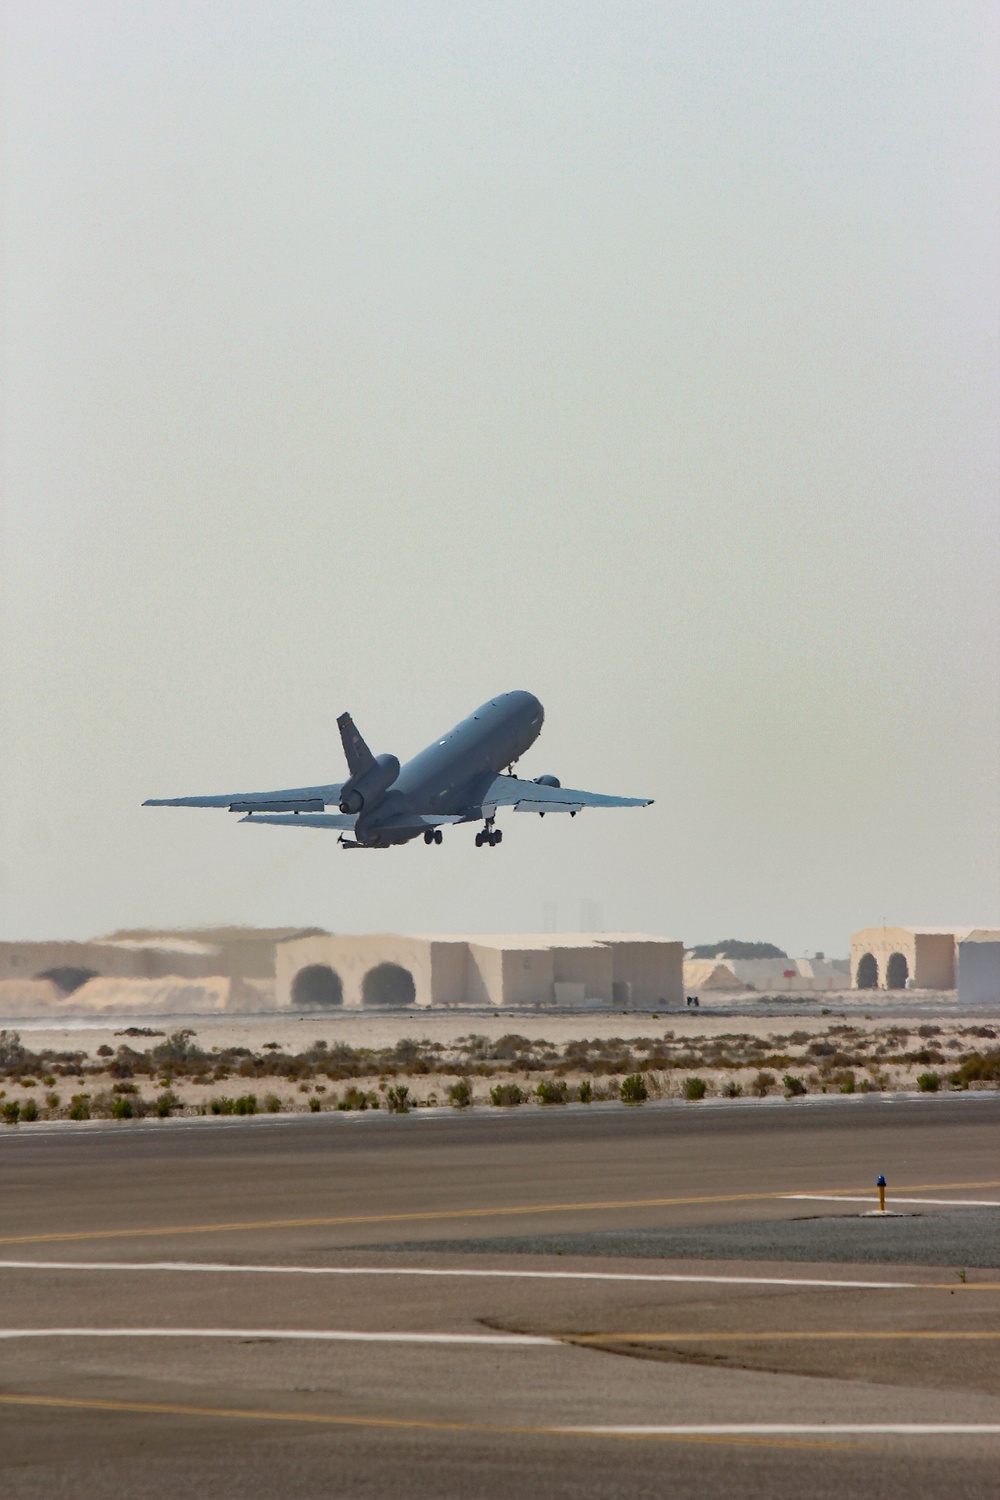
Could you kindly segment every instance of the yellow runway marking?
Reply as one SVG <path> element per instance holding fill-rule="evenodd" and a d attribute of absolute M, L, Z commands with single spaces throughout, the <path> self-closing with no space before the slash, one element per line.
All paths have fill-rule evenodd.
<path fill-rule="evenodd" d="M 538 1437 L 605 1437 L 646 1441 L 747 1445 L 760 1447 L 842 1449 L 859 1445 L 785 1438 L 770 1434 L 716 1433 L 654 1430 L 610 1430 L 603 1428 L 503 1425 L 301 1412 L 287 1412 L 258 1409 L 200 1407 L 168 1403 L 123 1402 L 107 1400 L 2 1394 L 0 1404 L 10 1406 L 87 1410 L 99 1412 L 162 1415 L 310 1424 L 321 1426 L 405 1430 L 480 1435 L 520 1435 Z"/>
<path fill-rule="evenodd" d="M 668 1197 L 644 1199 L 480 1207 L 357 1215 L 325 1216 L 155 1227 L 70 1231 L 0 1237 L 0 1245 L 43 1243 L 240 1232 L 281 1229 L 345 1227 L 355 1225 L 442 1221 L 468 1219 L 495 1218 L 578 1212 L 606 1212 L 632 1209 L 706 1205 L 744 1202 L 789 1201 L 788 1192 L 767 1192 Z M 900 1185 L 898 1190 L 908 1192 L 952 1191 L 1000 1187 L 1000 1181 Z M 847 1188 L 829 1192 L 860 1193 L 865 1189 Z"/>

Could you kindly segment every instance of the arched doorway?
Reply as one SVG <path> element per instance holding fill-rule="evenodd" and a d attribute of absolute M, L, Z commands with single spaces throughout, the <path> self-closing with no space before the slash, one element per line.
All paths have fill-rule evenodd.
<path fill-rule="evenodd" d="M 889 956 L 886 972 L 886 989 L 894 990 L 905 989 L 909 975 L 908 964 L 905 955 L 900 952 L 894 952 Z"/>
<path fill-rule="evenodd" d="M 370 970 L 364 977 L 362 988 L 362 1001 L 365 1006 L 380 1007 L 400 1007 L 413 1004 L 416 994 L 415 984 L 411 972 L 396 963 L 385 962 Z"/>
<path fill-rule="evenodd" d="M 856 973 L 856 988 L 861 989 L 874 989 L 878 987 L 878 964 L 873 954 L 865 953 L 859 960 Z"/>
<path fill-rule="evenodd" d="M 307 1009 L 336 1007 L 343 1005 L 343 986 L 340 977 L 330 966 L 323 964 L 313 964 L 302 969 L 295 975 L 292 986 L 292 1000 L 295 1007 Z"/>

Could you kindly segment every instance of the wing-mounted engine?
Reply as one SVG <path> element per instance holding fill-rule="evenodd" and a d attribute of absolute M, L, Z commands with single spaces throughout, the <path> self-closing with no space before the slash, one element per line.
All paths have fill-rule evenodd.
<path fill-rule="evenodd" d="M 553 775 L 545 774 L 534 778 L 534 784 L 544 786 L 552 787 L 557 789 L 561 787 L 561 783 L 559 779 Z"/>

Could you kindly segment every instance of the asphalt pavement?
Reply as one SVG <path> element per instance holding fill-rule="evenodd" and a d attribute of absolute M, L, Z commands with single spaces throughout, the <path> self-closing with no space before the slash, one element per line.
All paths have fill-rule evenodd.
<path fill-rule="evenodd" d="M 570 1111 L 304 1118 L 261 1129 L 253 1122 L 188 1122 L 0 1134 L 0 1486 L 6 1496 L 313 1496 L 317 1494 L 437 1496 L 660 1496 L 681 1485 L 704 1495 L 995 1495 L 1000 1433 L 1000 1097 L 852 1103 L 830 1109 Z M 873 1218 L 877 1173 L 888 1179 L 899 1217 Z"/>

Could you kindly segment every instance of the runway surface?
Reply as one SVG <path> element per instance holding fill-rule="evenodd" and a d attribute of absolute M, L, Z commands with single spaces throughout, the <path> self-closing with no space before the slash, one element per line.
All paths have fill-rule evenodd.
<path fill-rule="evenodd" d="M 888 1102 L 876 1097 L 827 1109 L 553 1112 L 299 1118 L 274 1127 L 215 1121 L 7 1131 L 0 1135 L 0 1483 L 6 1496 L 195 1493 L 201 1496 L 515 1496 L 659 1496 L 681 1485 L 705 1495 L 995 1495 L 1000 1444 L 1000 1223 L 1000 1097 L 961 1098 Z M 898 1218 L 869 1217 L 879 1171 L 901 1202 Z"/>

